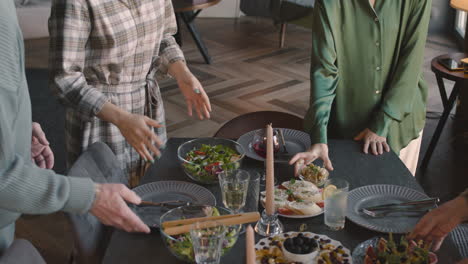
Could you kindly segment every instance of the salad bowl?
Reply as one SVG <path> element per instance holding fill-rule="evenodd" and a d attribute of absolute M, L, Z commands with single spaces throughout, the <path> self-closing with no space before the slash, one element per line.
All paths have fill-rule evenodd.
<path fill-rule="evenodd" d="M 184 206 L 173 209 L 162 215 L 160 220 L 161 224 L 168 221 L 201 217 L 215 216 L 231 214 L 231 211 L 225 208 L 216 206 L 197 205 L 195 206 Z M 180 235 L 172 236 L 165 233 L 163 228 L 160 229 L 161 236 L 166 247 L 168 248 L 172 255 L 185 262 L 191 263 L 195 263 L 195 259 L 192 240 L 191 239 L 190 233 L 185 233 Z M 227 230 L 222 246 L 221 256 L 227 253 L 236 243 L 240 232 L 241 225 L 234 225 L 232 226 L 227 226 Z"/>
<path fill-rule="evenodd" d="M 214 184 L 218 182 L 218 174 L 224 171 L 234 170 L 240 168 L 245 152 L 242 146 L 238 143 L 232 140 L 219 138 L 199 138 L 186 142 L 179 147 L 177 153 L 179 161 L 186 175 L 193 180 L 199 183 L 206 184 Z"/>

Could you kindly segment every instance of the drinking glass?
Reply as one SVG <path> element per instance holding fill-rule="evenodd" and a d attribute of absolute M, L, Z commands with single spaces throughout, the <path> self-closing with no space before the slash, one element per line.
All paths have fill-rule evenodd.
<path fill-rule="evenodd" d="M 245 205 L 247 196 L 248 188 L 249 184 L 250 176 L 248 172 L 244 170 L 233 170 L 229 171 L 223 171 L 218 175 L 221 191 L 223 203 L 225 207 L 233 211 L 233 213 L 240 213 Z"/>
<path fill-rule="evenodd" d="M 191 227 L 190 233 L 192 241 L 194 253 L 195 253 L 195 260 L 197 264 L 216 264 L 220 263 L 220 259 L 222 250 L 222 246 L 225 236 L 226 231 L 226 227 L 219 223 L 214 227 L 208 222 L 195 222 Z"/>
<path fill-rule="evenodd" d="M 246 201 L 245 205 L 243 209 L 244 212 L 258 212 L 258 208 L 260 193 L 260 180 L 261 176 L 259 172 L 253 171 L 249 171 L 250 177 L 248 185 L 248 189 L 247 194 Z"/>
<path fill-rule="evenodd" d="M 266 184 L 266 129 L 259 129 L 259 130 L 255 132 L 251 143 L 250 143 L 252 148 L 255 152 L 256 154 L 265 159 L 263 163 L 264 167 L 261 175 L 260 184 L 263 186 L 267 185 Z M 275 154 L 279 152 L 281 147 L 278 138 L 278 134 L 277 129 L 273 129 L 273 138 L 274 152 Z"/>
<path fill-rule="evenodd" d="M 324 213 L 325 225 L 332 230 L 339 230 L 344 229 L 347 206 L 347 202 L 349 187 L 349 183 L 343 179 L 337 178 L 331 178 L 326 181 L 324 190 L 332 190 L 327 192 L 326 192 Z"/>

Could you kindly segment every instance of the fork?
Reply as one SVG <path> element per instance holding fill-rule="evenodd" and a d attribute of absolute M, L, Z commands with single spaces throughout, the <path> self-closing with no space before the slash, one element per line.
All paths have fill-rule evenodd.
<path fill-rule="evenodd" d="M 416 212 L 423 213 L 424 213 L 430 210 L 430 209 L 427 208 L 423 209 L 417 209 L 399 208 L 401 209 L 396 209 L 384 211 L 376 212 L 365 209 L 362 209 L 362 212 L 367 215 L 374 218 L 384 217 L 392 213 L 399 212 L 411 212 L 418 213 Z"/>

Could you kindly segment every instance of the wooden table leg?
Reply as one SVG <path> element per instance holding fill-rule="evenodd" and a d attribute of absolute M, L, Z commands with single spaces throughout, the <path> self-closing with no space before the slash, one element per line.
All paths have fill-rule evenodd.
<path fill-rule="evenodd" d="M 180 15 L 182 19 L 186 25 L 194 40 L 206 63 L 211 65 L 211 57 L 210 57 L 207 49 L 196 28 L 194 22 L 194 20 L 198 14 L 200 10 L 199 9 L 196 13 L 192 12 L 181 12 Z"/>
<path fill-rule="evenodd" d="M 425 170 L 436 146 L 440 137 L 446 122 L 454 105 L 456 99 L 459 93 L 460 88 L 463 86 L 463 82 L 457 82 L 454 87 L 447 102 L 447 106 L 444 109 L 442 116 L 439 121 L 433 136 L 432 137 L 428 148 L 421 164 L 420 169 Z"/>

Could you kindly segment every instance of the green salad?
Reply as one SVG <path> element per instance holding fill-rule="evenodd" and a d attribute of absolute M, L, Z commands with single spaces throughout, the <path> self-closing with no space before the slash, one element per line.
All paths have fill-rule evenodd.
<path fill-rule="evenodd" d="M 195 263 L 195 257 L 191 238 L 190 233 L 186 233 L 172 237 L 175 239 L 166 238 L 166 242 L 173 253 L 183 260 L 191 263 Z M 222 249 L 222 256 L 233 247 L 236 242 L 238 237 L 239 227 L 237 226 L 229 226 L 223 242 Z M 220 216 L 218 209 L 213 207 L 212 209 L 211 216 Z"/>
<path fill-rule="evenodd" d="M 221 145 L 209 145 L 203 144 L 200 148 L 194 149 L 188 152 L 185 158 L 186 162 L 182 165 L 189 175 L 202 182 L 207 183 L 211 183 L 217 181 L 217 175 L 223 171 L 238 169 L 240 166 L 240 162 L 241 155 L 235 150 L 227 146 Z"/>

